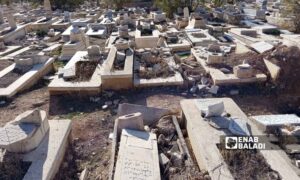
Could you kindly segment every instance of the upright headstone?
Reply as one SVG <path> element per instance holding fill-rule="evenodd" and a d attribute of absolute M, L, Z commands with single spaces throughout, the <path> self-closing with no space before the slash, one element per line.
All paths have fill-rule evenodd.
<path fill-rule="evenodd" d="M 52 17 L 52 10 L 50 0 L 44 0 L 44 10 L 47 12 L 45 14 L 47 19 L 51 19 Z"/>
<path fill-rule="evenodd" d="M 69 11 L 65 11 L 64 14 L 64 22 L 70 22 L 70 12 Z"/>
<path fill-rule="evenodd" d="M 44 10 L 47 11 L 52 11 L 50 0 L 44 0 Z"/>
<path fill-rule="evenodd" d="M 267 0 L 265 0 L 262 2 L 262 6 L 261 9 L 266 10 L 267 10 Z"/>
<path fill-rule="evenodd" d="M 17 27 L 16 23 L 13 16 L 10 14 L 8 14 L 7 17 L 8 22 L 10 27 L 12 28 L 10 29 L 16 29 Z"/>
<path fill-rule="evenodd" d="M 183 9 L 184 17 L 185 18 L 189 18 L 189 11 L 188 7 L 186 7 Z"/>
<path fill-rule="evenodd" d="M 110 10 L 108 10 L 106 14 L 109 19 L 112 20 L 113 16 L 113 12 Z"/>

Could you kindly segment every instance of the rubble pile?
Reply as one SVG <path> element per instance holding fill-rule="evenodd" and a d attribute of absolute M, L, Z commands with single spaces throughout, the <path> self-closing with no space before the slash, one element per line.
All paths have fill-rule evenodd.
<path fill-rule="evenodd" d="M 192 177 L 198 179 L 210 179 L 207 172 L 201 172 L 198 167 L 189 162 L 187 154 L 184 151 L 183 144 L 180 143 L 179 136 L 176 129 L 171 116 L 167 116 L 160 119 L 157 123 L 150 131 L 157 134 L 158 140 L 158 144 L 159 156 L 161 168 L 162 179 L 188 179 Z"/>
<path fill-rule="evenodd" d="M 174 58 L 177 64 L 180 64 L 180 66 L 179 70 L 185 79 L 190 80 L 194 82 L 200 81 L 202 76 L 205 76 L 206 74 L 205 70 L 201 65 L 196 59 L 193 55 L 189 55 L 189 56 L 184 58 L 180 58 L 180 56 L 176 54 L 175 53 Z"/>
<path fill-rule="evenodd" d="M 138 60 L 141 66 L 139 70 L 139 77 L 142 78 L 149 79 L 154 78 L 158 78 L 160 77 L 165 78 L 173 76 L 175 73 L 173 69 L 169 66 L 168 61 L 173 59 L 171 58 L 173 57 L 167 57 L 161 52 L 155 49 L 152 49 L 154 50 L 144 52 L 137 56 L 138 58 Z"/>

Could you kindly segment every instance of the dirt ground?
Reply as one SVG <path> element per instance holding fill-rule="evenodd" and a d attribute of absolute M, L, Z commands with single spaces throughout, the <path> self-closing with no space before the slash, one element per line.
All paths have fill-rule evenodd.
<path fill-rule="evenodd" d="M 41 81 L 32 88 L 25 92 L 6 102 L 6 104 L 0 106 L 0 126 L 4 126 L 8 122 L 12 120 L 19 114 L 27 110 L 38 108 L 46 111 L 49 115 L 49 119 L 70 119 L 73 121 L 72 128 L 72 134 L 70 144 L 64 160 L 58 173 L 55 179 L 77 179 L 84 168 L 88 169 L 89 179 L 107 179 L 108 175 L 111 141 L 108 136 L 113 130 L 114 119 L 116 118 L 117 108 L 118 104 L 112 105 L 106 110 L 102 110 L 102 106 L 108 101 L 123 103 L 125 102 L 171 109 L 180 112 L 180 100 L 187 98 L 197 98 L 197 94 L 189 94 L 187 89 L 183 89 L 174 87 L 164 88 L 154 88 L 139 90 L 135 90 L 123 92 L 104 92 L 97 101 L 97 97 L 86 97 L 78 95 L 76 97 L 58 96 L 49 97 L 47 89 L 47 82 Z M 232 97 L 247 115 L 254 115 L 280 113 L 276 105 L 274 96 L 263 94 L 260 89 L 254 90 L 252 85 L 251 88 L 247 87 L 240 89 L 240 94 Z M 221 97 L 229 95 L 226 88 L 219 93 Z"/>
<path fill-rule="evenodd" d="M 1 64 L 0 62 L 0 71 L 1 71 L 10 65 L 14 63 L 12 61 L 4 60 L 0 60 Z"/>

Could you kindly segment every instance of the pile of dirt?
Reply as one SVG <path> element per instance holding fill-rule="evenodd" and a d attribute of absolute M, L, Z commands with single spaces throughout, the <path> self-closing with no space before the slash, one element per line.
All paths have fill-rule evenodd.
<path fill-rule="evenodd" d="M 24 72 L 22 72 L 16 69 L 14 69 L 14 70 L 10 72 L 4 76 L 0 78 L 0 88 L 6 88 L 18 79 L 26 73 Z"/>
<path fill-rule="evenodd" d="M 275 180 L 280 180 L 281 178 L 278 172 L 275 171 L 271 169 L 270 165 L 266 162 L 263 156 L 256 150 L 231 150 L 225 149 L 225 145 L 224 144 L 219 147 L 222 155 L 224 159 L 227 164 L 230 171 L 235 179 L 253 180 L 254 179 Z"/>
<path fill-rule="evenodd" d="M 24 176 L 29 168 L 31 164 L 30 162 L 23 162 L 19 154 L 6 152 L 2 161 L 0 161 L 0 179 L 5 180 L 22 180 Z"/>
<path fill-rule="evenodd" d="M 12 64 L 14 63 L 12 61 L 2 60 L 1 59 L 0 66 L 0 71 L 1 71 L 6 68 Z"/>
<path fill-rule="evenodd" d="M 300 93 L 299 86 L 300 88 L 300 83 L 299 79 L 300 75 L 300 50 L 298 47 L 294 46 L 288 47 L 284 45 L 282 45 L 278 47 L 266 58 L 272 62 L 278 65 L 281 69 L 279 76 L 276 82 L 277 85 L 279 85 L 280 89 L 286 91 L 284 92 Z"/>
<path fill-rule="evenodd" d="M 94 73 L 96 68 L 98 64 L 98 62 L 88 61 L 80 61 L 76 63 L 76 77 L 73 81 L 77 82 L 88 81 L 89 81 Z"/>

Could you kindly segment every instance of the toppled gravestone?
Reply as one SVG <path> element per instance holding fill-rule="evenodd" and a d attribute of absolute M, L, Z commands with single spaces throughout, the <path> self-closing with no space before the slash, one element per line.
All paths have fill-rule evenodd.
<path fill-rule="evenodd" d="M 25 153 L 30 151 L 36 148 L 40 143 L 47 132 L 48 132 L 49 126 L 48 120 L 45 111 L 35 110 L 31 110 L 33 111 L 28 111 L 16 117 L 16 119 L 12 121 L 7 123 L 3 128 L 0 128 L 0 148 L 3 148 L 10 152 L 21 153 Z"/>
<path fill-rule="evenodd" d="M 139 112 L 135 113 L 129 114 L 128 115 L 120 116 L 117 120 L 117 132 L 118 136 L 120 135 L 123 129 L 140 130 L 144 130 L 143 115 Z"/>
<path fill-rule="evenodd" d="M 120 104 L 118 108 L 118 116 L 121 116 L 134 113 L 139 112 L 142 114 L 144 122 L 144 125 L 150 125 L 156 122 L 162 117 L 166 115 L 170 115 L 171 114 L 170 110 L 161 108 L 149 107 L 135 104 L 131 104 L 125 103 L 124 104 Z"/>

